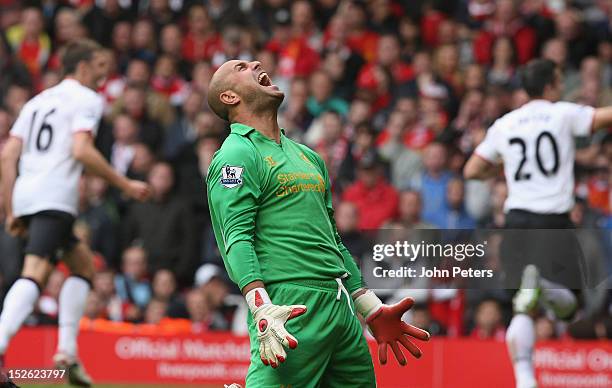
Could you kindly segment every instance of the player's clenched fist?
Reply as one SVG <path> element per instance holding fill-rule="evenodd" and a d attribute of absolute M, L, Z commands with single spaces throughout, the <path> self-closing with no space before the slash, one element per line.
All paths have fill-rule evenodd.
<path fill-rule="evenodd" d="M 129 180 L 124 190 L 127 195 L 131 198 L 141 201 L 148 199 L 151 194 L 151 188 L 148 183 L 136 180 Z"/>
<path fill-rule="evenodd" d="M 266 291 L 262 288 L 256 288 L 246 293 L 246 299 L 254 319 L 257 331 L 260 355 L 262 362 L 275 368 L 281 363 L 285 361 L 287 356 L 285 348 L 295 349 L 298 344 L 298 340 L 285 329 L 285 323 L 289 320 L 299 316 L 306 312 L 306 306 L 302 305 L 294 305 L 288 306 L 272 304 Z"/>
<path fill-rule="evenodd" d="M 430 336 L 427 331 L 417 328 L 402 321 L 402 315 L 413 306 L 414 300 L 410 298 L 405 298 L 398 303 L 393 305 L 385 305 L 372 291 L 368 290 L 362 293 L 363 288 L 353 294 L 360 294 L 354 298 L 356 307 L 358 311 L 364 318 L 371 332 L 378 344 L 378 356 L 381 364 L 386 364 L 387 360 L 387 348 L 390 346 L 398 362 L 402 366 L 406 364 L 406 360 L 403 353 L 399 347 L 398 343 L 408 350 L 414 357 L 420 358 L 422 354 L 421 350 L 415 345 L 411 339 L 418 339 L 424 341 L 428 341 Z"/>

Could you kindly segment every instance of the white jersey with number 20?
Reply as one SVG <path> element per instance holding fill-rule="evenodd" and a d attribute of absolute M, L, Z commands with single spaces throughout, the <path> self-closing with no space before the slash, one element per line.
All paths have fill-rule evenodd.
<path fill-rule="evenodd" d="M 533 100 L 528 103 L 498 119 L 488 131 L 484 140 L 474 151 L 477 155 L 493 163 L 503 161 L 508 190 L 508 197 L 505 203 L 505 211 L 520 209 L 541 214 L 561 214 L 570 211 L 574 204 L 574 171 L 575 149 L 574 136 L 587 136 L 591 130 L 594 108 L 566 102 L 553 103 L 545 100 Z"/>
<path fill-rule="evenodd" d="M 13 192 L 13 211 L 15 216 L 29 215 L 46 210 L 58 210 L 76 215 L 78 202 L 78 184 L 83 168 L 82 164 L 73 158 L 72 151 L 74 133 L 81 131 L 90 131 L 94 137 L 103 109 L 103 100 L 97 93 L 73 79 L 65 79 L 59 84 L 40 93 L 25 104 L 12 128 L 10 134 L 22 139 L 22 151 L 19 163 L 19 173 Z"/>

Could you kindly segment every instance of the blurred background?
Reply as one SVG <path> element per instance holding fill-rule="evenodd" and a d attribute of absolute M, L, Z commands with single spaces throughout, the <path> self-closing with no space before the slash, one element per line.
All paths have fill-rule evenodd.
<path fill-rule="evenodd" d="M 518 67 L 536 57 L 550 58 L 561 67 L 564 77 L 564 100 L 595 106 L 612 104 L 612 1 L 608 0 L 367 0 L 235 0 L 56 0 L 26 1 L 0 0 L 0 148 L 9 135 L 11 124 L 28 98 L 60 81 L 59 58 L 66 43 L 88 36 L 105 46 L 111 73 L 99 90 L 107 103 L 95 143 L 116 169 L 128 176 L 149 181 L 155 191 L 148 203 L 129 202 L 99 178 L 83 176 L 80 187 L 80 213 L 74 231 L 96 251 L 98 272 L 87 304 L 86 319 L 102 327 L 108 322 L 134 331 L 134 324 L 192 333 L 223 331 L 245 334 L 245 311 L 237 289 L 227 279 L 211 228 L 204 185 L 208 164 L 229 130 L 206 106 L 207 85 L 214 70 L 227 59 L 258 60 L 285 94 L 279 119 L 287 135 L 314 148 L 327 162 L 333 187 L 337 224 L 346 245 L 358 260 L 370 253 L 362 232 L 385 228 L 496 229 L 504 225 L 503 204 L 507 191 L 503 176 L 485 182 L 463 181 L 462 166 L 494 120 L 528 100 L 518 82 Z M 423 283 L 409 320 L 435 335 L 501 341 L 511 314 L 510 291 L 431 290 Z M 591 137 L 577 140 L 575 206 L 571 216 L 577 227 L 586 230 L 587 247 L 603 257 L 612 257 L 612 136 L 605 129 Z M 537 319 L 537 336 L 542 339 L 573 337 L 591 339 L 612 338 L 611 294 L 606 286 L 594 293 L 588 316 L 577 328 L 556 324 L 543 315 Z M 57 296 L 68 271 L 60 265 L 53 275 L 27 325 L 53 325 L 57 323 Z M 21 271 L 21 244 L 1 230 L 0 235 L 0 298 Z"/>

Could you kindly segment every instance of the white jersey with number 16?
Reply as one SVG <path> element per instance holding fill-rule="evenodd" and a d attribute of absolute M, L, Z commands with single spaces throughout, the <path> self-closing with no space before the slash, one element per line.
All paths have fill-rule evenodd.
<path fill-rule="evenodd" d="M 15 216 L 29 215 L 46 210 L 58 210 L 77 215 L 78 193 L 78 184 L 83 168 L 81 163 L 74 159 L 72 154 L 73 134 L 80 131 L 91 131 L 94 136 L 103 110 L 103 100 L 97 93 L 72 79 L 65 79 L 59 84 L 40 93 L 25 104 L 12 128 L 10 134 L 22 139 L 22 151 L 19 163 L 19 173 L 13 192 L 13 211 Z"/>
<path fill-rule="evenodd" d="M 566 102 L 553 103 L 545 100 L 534 100 L 498 119 L 488 131 L 484 141 L 474 150 L 477 155 L 493 163 L 503 161 L 508 190 L 508 197 L 505 204 L 505 211 L 520 209 L 542 214 L 559 214 L 569 212 L 574 204 L 574 172 L 575 148 L 574 137 L 588 135 L 591 130 L 594 108 Z"/>

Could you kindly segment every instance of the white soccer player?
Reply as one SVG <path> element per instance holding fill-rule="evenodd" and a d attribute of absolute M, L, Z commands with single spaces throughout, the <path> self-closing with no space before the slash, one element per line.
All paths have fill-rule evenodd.
<path fill-rule="evenodd" d="M 56 366 L 67 370 L 70 383 L 79 386 L 91 386 L 91 380 L 78 361 L 77 354 L 78 325 L 83 313 L 94 270 L 92 250 L 73 236 L 72 227 L 77 212 L 78 184 L 84 166 L 93 173 L 99 175 L 134 199 L 143 200 L 150 194 L 147 183 L 128 179 L 116 172 L 96 149 L 93 141 L 103 109 L 103 100 L 94 90 L 99 81 L 106 76 L 106 57 L 97 43 L 87 40 L 83 40 L 68 45 L 62 58 L 62 64 L 65 77 L 59 84 L 40 93 L 25 104 L 13 126 L 1 157 L 1 187 L 5 201 L 7 232 L 26 239 L 24 264 L 21 276 L 7 293 L 0 318 L 0 367 L 11 338 L 18 330 L 33 308 L 59 255 L 71 270 L 71 276 L 65 280 L 59 296 L 59 334 L 57 350 L 54 360 Z"/>
<path fill-rule="evenodd" d="M 502 249 L 511 259 L 509 264 L 519 267 L 514 274 L 508 273 L 509 278 L 519 273 L 520 288 L 513 300 L 515 314 L 507 331 L 506 338 L 508 349 L 512 359 L 517 388 L 532 388 L 537 387 L 532 358 L 535 336 L 534 322 L 530 314 L 539 304 L 553 311 L 558 319 L 570 319 L 577 309 L 577 300 L 571 289 L 577 289 L 583 270 L 573 236 L 567 233 L 568 238 L 552 240 L 553 249 L 562 256 L 560 264 L 567 267 L 557 271 L 547 263 L 540 260 L 541 266 L 530 264 L 526 257 L 532 255 L 534 251 L 548 258 L 559 259 L 542 251 L 552 246 L 532 237 L 555 239 L 558 233 L 539 233 L 533 229 L 570 229 L 574 227 L 568 215 L 574 204 L 574 169 L 575 153 L 574 136 L 588 136 L 592 130 L 612 125 L 612 107 L 596 108 L 565 102 L 559 102 L 562 84 L 561 72 L 552 61 L 539 59 L 531 62 L 522 70 L 522 84 L 530 99 L 528 103 L 497 120 L 489 129 L 485 138 L 463 168 L 466 179 L 484 179 L 496 175 L 499 162 L 503 162 L 503 168 L 508 187 L 508 196 L 505 204 L 506 228 L 515 230 L 532 229 L 527 232 L 519 232 L 520 239 L 512 243 L 512 235 L 516 239 L 517 232 L 509 231 L 505 238 L 508 242 Z"/>

